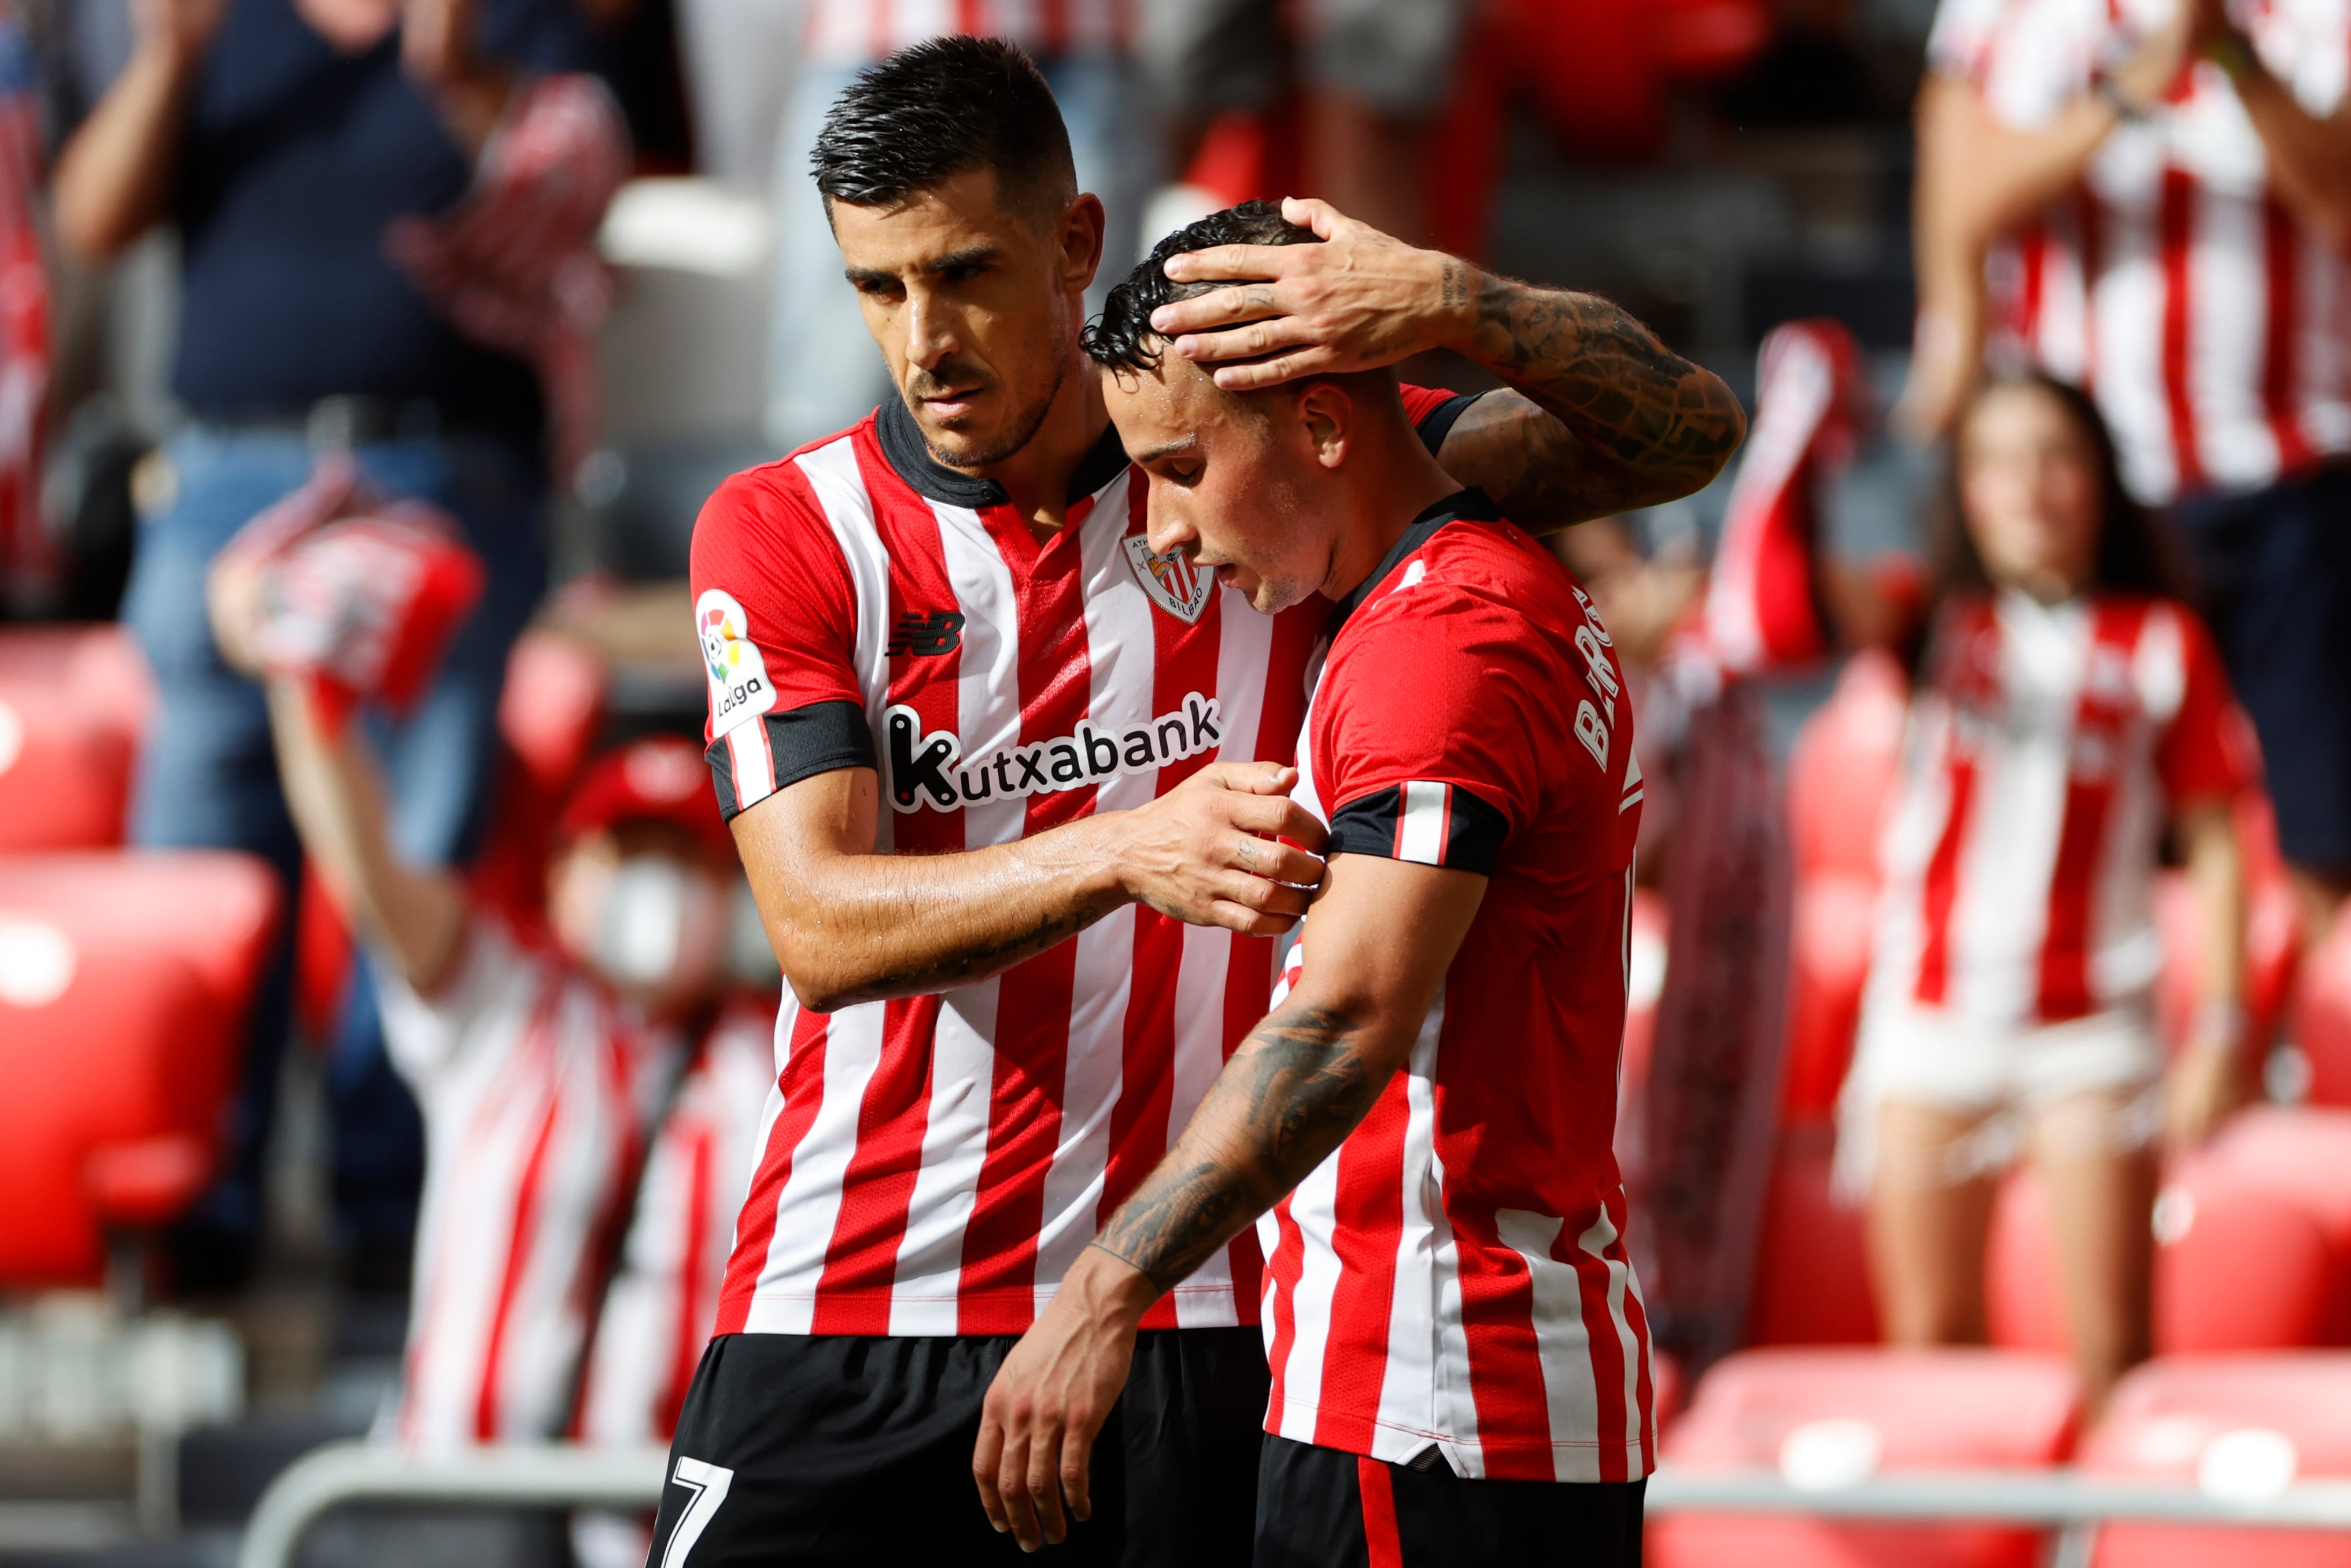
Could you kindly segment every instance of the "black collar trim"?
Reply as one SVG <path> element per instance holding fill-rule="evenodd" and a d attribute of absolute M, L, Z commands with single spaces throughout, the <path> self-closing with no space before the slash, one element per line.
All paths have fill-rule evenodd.
<path fill-rule="evenodd" d="M 892 397 L 876 410 L 877 434 L 886 460 L 902 479 L 925 497 L 949 505 L 975 509 L 1008 504 L 1008 495 L 997 481 L 966 473 L 938 462 L 928 446 L 914 418 L 900 398 Z M 1114 479 L 1129 462 L 1115 428 L 1106 424 L 1100 437 L 1081 459 L 1072 476 L 1065 501 L 1071 505 L 1092 495 Z"/>
<path fill-rule="evenodd" d="M 1368 578 L 1336 605 L 1328 625 L 1328 634 L 1334 639 L 1343 623 L 1406 559 L 1444 527 L 1459 520 L 1499 521 L 1500 511 L 1484 491 L 1473 486 L 1456 492 L 1431 505 L 1417 516 Z"/>

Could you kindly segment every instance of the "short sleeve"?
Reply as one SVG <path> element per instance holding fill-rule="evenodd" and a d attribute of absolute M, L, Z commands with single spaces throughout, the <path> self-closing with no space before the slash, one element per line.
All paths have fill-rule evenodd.
<path fill-rule="evenodd" d="M 1535 746 L 1537 694 L 1551 683 L 1532 640 L 1496 606 L 1430 586 L 1419 590 L 1409 613 L 1381 604 L 1335 653 L 1315 699 L 1312 742 L 1317 793 L 1330 811 L 1330 853 L 1363 853 L 1490 874 L 1510 833 L 1533 816 L 1541 790 Z"/>
<path fill-rule="evenodd" d="M 2258 780 L 2260 770 L 2258 749 L 2250 721 L 2239 706 L 2213 642 L 2199 620 L 2181 607 L 2165 607 L 2178 629 L 2181 678 L 2179 700 L 2158 740 L 2155 760 L 2167 800 L 2174 809 L 2196 801 L 2234 795 Z"/>
<path fill-rule="evenodd" d="M 696 633 L 706 674 L 705 750 L 723 817 L 728 819 L 796 781 L 841 768 L 874 767 L 874 752 L 855 665 L 856 605 L 854 585 L 820 506 L 794 465 L 781 462 L 731 477 L 705 505 L 693 535 L 690 571 Z"/>
<path fill-rule="evenodd" d="M 435 1083 L 489 1040 L 519 1036 L 519 1028 L 542 977 L 542 965 L 527 957 L 498 918 L 477 911 L 470 921 L 454 971 L 428 994 L 417 991 L 391 963 L 376 961 L 375 973 L 387 1053 L 401 1076 L 422 1099 L 428 1098 Z"/>
<path fill-rule="evenodd" d="M 1477 396 L 1405 383 L 1400 388 L 1403 404 L 1431 456 L 1439 455 L 1446 438 L 1463 413 L 1477 401 Z"/>
<path fill-rule="evenodd" d="M 2001 15 L 2009 0 L 1939 0 L 1927 45 L 1927 58 L 1929 68 L 1938 75 L 1980 86 L 1997 37 Z"/>

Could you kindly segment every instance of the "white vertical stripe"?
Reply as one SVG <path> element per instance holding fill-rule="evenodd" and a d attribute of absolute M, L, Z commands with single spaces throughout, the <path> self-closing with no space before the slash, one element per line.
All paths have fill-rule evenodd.
<path fill-rule="evenodd" d="M 1413 780 L 1404 784 L 1395 852 L 1397 860 L 1432 866 L 1443 865 L 1449 789 L 1441 782 Z"/>
<path fill-rule="evenodd" d="M 2164 309 L 2167 294 L 2155 221 L 2163 168 L 2161 144 L 2115 138 L 2093 159 L 2088 178 L 2102 199 L 2098 249 L 2103 268 L 2092 301 L 2095 388 L 2100 405 L 2116 432 L 2132 488 L 2142 497 L 2168 495 L 2177 482 L 2162 361 Z"/>
<path fill-rule="evenodd" d="M 1292 1341 L 1285 1372 L 1283 1412 L 1279 1435 L 1298 1442 L 1312 1443 L 1320 1405 L 1333 1296 L 1341 1270 L 1333 1243 L 1338 1160 L 1335 1153 L 1301 1181 L 1290 1197 L 1290 1217 L 1305 1240 L 1299 1277 L 1289 1296 Z"/>
<path fill-rule="evenodd" d="M 864 1092 L 879 1064 L 884 1028 L 884 1002 L 872 1002 L 844 1009 L 828 1019 L 820 1100 L 816 1113 L 794 1154 L 790 1170 L 776 1198 L 778 1215 L 747 1325 L 752 1332 L 809 1333 L 812 1322 L 814 1300 L 840 1212 L 845 1170 L 857 1147 L 857 1129 Z"/>
<path fill-rule="evenodd" d="M 764 800 L 776 790 L 772 749 L 762 716 L 731 729 L 724 737 L 728 752 L 737 811 Z"/>
<path fill-rule="evenodd" d="M 887 755 L 881 717 L 888 700 L 887 647 L 890 561 L 875 522 L 873 504 L 859 471 L 852 437 L 845 435 L 796 459 L 826 516 L 848 569 L 855 596 L 855 666 L 864 697 L 866 718 L 879 755 Z M 894 813 L 885 808 L 878 814 L 877 850 L 885 852 L 893 846 Z"/>
<path fill-rule="evenodd" d="M 1625 1304 L 1628 1293 L 1638 1299 L 1630 1261 L 1607 1259 L 1605 1249 L 1621 1239 L 1604 1204 L 1603 1211 L 1577 1243 L 1586 1255 L 1603 1262 L 1608 1271 L 1605 1301 L 1610 1326 L 1617 1338 L 1623 1366 L 1623 1394 L 1626 1414 L 1624 1438 L 1632 1451 L 1628 1456 L 1630 1469 L 1639 1469 L 1638 1449 L 1644 1432 L 1638 1386 L 1643 1343 L 1634 1331 Z M 1594 1431 L 1596 1441 L 1609 1441 L 1614 1434 Z M 1590 1369 L 1596 1380 L 1596 1364 Z"/>
<path fill-rule="evenodd" d="M 1018 600 L 1008 568 L 976 511 L 934 502 L 946 573 L 966 622 L 962 630 L 957 696 L 961 765 L 1019 745 L 1021 729 Z M 1018 841 L 1025 832 L 1026 802 L 1019 798 L 999 799 L 991 799 L 963 807 L 967 850 Z"/>
<path fill-rule="evenodd" d="M 954 1334 L 958 1327 L 957 1298 L 966 1233 L 976 1202 L 977 1186 L 987 1151 L 994 1070 L 993 1039 L 996 1028 L 999 980 L 992 978 L 944 994 L 932 1041 L 925 1133 L 894 1269 L 888 1333 L 893 1335 Z"/>
<path fill-rule="evenodd" d="M 1400 1176 L 1400 1217 L 1384 1373 L 1374 1442 L 1377 1458 L 1398 1462 L 1413 1458 L 1426 1442 L 1417 1433 L 1445 1430 L 1437 1364 L 1445 1351 L 1440 1343 L 1443 1284 L 1453 1267 L 1453 1235 L 1442 1210 L 1441 1185 L 1435 1165 L 1433 1081 L 1445 1010 L 1442 990 L 1420 1029 L 1405 1067 L 1406 1117 Z"/>
<path fill-rule="evenodd" d="M 2278 470 L 2277 447 L 2262 397 L 2267 335 L 2266 234 L 2260 200 L 2241 193 L 2199 188 L 2191 196 L 2188 387 L 2200 462 L 2206 473 L 2220 483 L 2261 484 Z"/>
<path fill-rule="evenodd" d="M 1579 1276 L 1575 1268 L 1552 1255 L 1564 1222 L 1560 1217 L 1505 1208 L 1495 1211 L 1496 1230 L 1500 1240 L 1519 1254 L 1530 1271 L 1531 1309 L 1556 1481 L 1596 1481 L 1602 1479 L 1593 1444 L 1600 1437 L 1598 1396 Z"/>

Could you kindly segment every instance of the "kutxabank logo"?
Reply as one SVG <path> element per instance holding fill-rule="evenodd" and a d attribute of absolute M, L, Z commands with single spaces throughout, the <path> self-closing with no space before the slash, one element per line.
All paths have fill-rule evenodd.
<path fill-rule="evenodd" d="M 1082 720 L 1071 735 L 1025 746 L 1007 747 L 974 762 L 963 762 L 961 737 L 950 731 L 925 733 L 920 715 L 909 706 L 893 706 L 885 713 L 892 805 L 906 814 L 926 808 L 947 811 L 995 799 L 1016 799 L 1082 788 L 1114 776 L 1147 772 L 1189 757 L 1212 755 L 1222 743 L 1222 721 L 1218 699 L 1187 693 L 1177 710 L 1116 732 Z"/>

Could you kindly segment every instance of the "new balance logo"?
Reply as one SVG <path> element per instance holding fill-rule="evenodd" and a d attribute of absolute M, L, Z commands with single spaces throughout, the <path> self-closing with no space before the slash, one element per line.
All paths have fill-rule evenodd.
<path fill-rule="evenodd" d="M 1213 755 L 1222 741 L 1220 702 L 1196 693 L 1187 694 L 1179 709 L 1123 731 L 1102 729 L 1085 720 L 1070 736 L 1001 750 L 973 762 L 961 762 L 961 737 L 949 731 L 925 733 L 920 716 L 909 706 L 892 706 L 886 713 L 890 792 L 894 810 L 910 813 L 929 807 L 946 811 L 992 799 L 1011 799 L 1078 789 L 1117 775 L 1147 772 L 1189 757 Z"/>
<path fill-rule="evenodd" d="M 967 618 L 958 612 L 938 611 L 926 613 L 908 612 L 896 622 L 886 651 L 891 656 L 908 654 L 918 656 L 938 655 L 956 651 L 959 647 L 961 632 Z"/>

